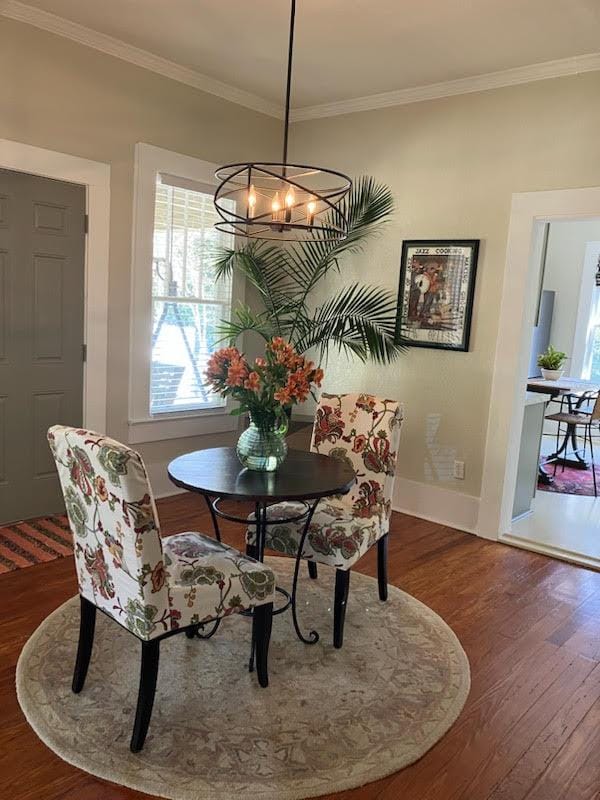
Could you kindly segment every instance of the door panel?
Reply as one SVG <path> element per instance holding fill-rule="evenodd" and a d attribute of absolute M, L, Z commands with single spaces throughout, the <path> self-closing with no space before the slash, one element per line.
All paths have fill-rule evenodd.
<path fill-rule="evenodd" d="M 61 511 L 63 507 L 62 496 L 46 440 L 46 429 L 54 423 L 82 426 L 83 365 L 82 358 L 84 308 L 85 212 L 85 187 L 15 172 L 0 170 L 0 523 Z"/>
<path fill-rule="evenodd" d="M 8 196 L 4 194 L 0 194 L 0 227 L 4 228 L 8 226 Z"/>
<path fill-rule="evenodd" d="M 56 469 L 53 457 L 47 442 L 46 435 L 48 428 L 64 417 L 64 393 L 60 392 L 37 393 L 33 397 L 33 426 L 32 430 L 34 454 L 33 467 L 33 477 L 39 479 L 54 478 Z"/>
<path fill-rule="evenodd" d="M 35 254 L 33 264 L 33 361 L 61 361 L 63 354 L 63 340 L 64 330 L 62 300 L 64 289 L 64 282 L 63 278 L 66 259 L 62 257 Z"/>

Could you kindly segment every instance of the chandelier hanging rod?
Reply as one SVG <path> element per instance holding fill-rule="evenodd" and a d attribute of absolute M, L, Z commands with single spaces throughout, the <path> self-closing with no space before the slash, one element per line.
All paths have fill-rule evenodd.
<path fill-rule="evenodd" d="M 291 0 L 290 26 L 289 35 L 286 93 L 284 125 L 283 152 L 283 156 L 282 160 L 284 165 L 287 163 L 288 147 L 289 120 L 290 116 L 291 87 L 293 58 L 293 51 L 295 24 L 296 6 L 296 0 Z"/>

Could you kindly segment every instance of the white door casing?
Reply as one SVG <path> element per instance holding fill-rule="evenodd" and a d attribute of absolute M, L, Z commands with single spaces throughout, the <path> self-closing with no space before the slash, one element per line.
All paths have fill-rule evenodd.
<path fill-rule="evenodd" d="M 87 212 L 89 223 L 85 259 L 85 297 L 84 328 L 87 357 L 84 367 L 83 386 L 83 422 L 85 427 L 101 432 L 106 432 L 107 363 L 107 338 L 110 202 L 110 166 L 106 163 L 94 161 L 5 139 L 0 139 L 0 167 L 78 184 L 86 186 Z"/>
<path fill-rule="evenodd" d="M 516 479 L 516 473 L 521 432 L 523 399 L 525 392 L 531 335 L 534 321 L 536 293 L 539 287 L 540 252 L 544 223 L 562 220 L 600 217 L 600 187 L 513 194 L 508 236 L 506 264 L 495 358 L 485 452 L 481 499 L 476 533 L 486 538 L 497 539 L 511 530 L 511 511 Z"/>

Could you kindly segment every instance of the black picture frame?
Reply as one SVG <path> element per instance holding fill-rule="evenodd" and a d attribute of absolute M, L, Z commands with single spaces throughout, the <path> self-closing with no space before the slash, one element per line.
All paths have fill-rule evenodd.
<path fill-rule="evenodd" d="M 402 244 L 395 337 L 396 343 L 409 347 L 418 347 L 465 352 L 469 350 L 472 317 L 480 239 L 423 239 L 419 240 L 405 240 Z M 435 284 L 435 292 L 430 288 Z"/>

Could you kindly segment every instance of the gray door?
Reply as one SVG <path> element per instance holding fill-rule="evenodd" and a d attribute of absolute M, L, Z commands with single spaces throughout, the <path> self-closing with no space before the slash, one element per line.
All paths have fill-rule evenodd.
<path fill-rule="evenodd" d="M 82 425 L 85 220 L 85 187 L 0 169 L 0 523 L 56 512 L 64 508 L 55 469 L 46 440 L 47 427 L 56 423 Z"/>

